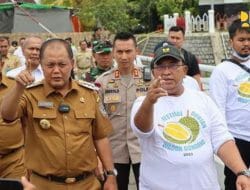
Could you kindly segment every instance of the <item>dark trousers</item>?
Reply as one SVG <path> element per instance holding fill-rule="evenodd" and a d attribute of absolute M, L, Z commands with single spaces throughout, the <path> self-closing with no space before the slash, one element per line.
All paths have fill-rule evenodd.
<path fill-rule="evenodd" d="M 245 140 L 236 139 L 235 137 L 235 141 L 240 153 L 242 158 L 248 168 L 250 165 L 250 142 L 244 141 Z M 224 172 L 225 176 L 225 180 L 224 182 L 225 186 L 225 190 L 236 190 L 236 176 L 229 168 L 225 166 Z"/>
<path fill-rule="evenodd" d="M 118 190 L 128 190 L 129 178 L 130 174 L 130 170 L 131 164 L 135 178 L 137 189 L 138 190 L 139 190 L 139 175 L 140 163 L 133 164 L 129 163 L 130 164 L 123 164 L 115 163 L 114 165 L 118 172 L 117 181 L 118 186 Z"/>

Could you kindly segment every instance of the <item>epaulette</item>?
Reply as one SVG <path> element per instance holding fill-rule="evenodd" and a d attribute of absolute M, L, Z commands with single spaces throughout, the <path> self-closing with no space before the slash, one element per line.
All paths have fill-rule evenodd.
<path fill-rule="evenodd" d="M 42 80 L 34 82 L 33 83 L 27 86 L 26 85 L 26 89 L 28 89 L 39 86 L 44 83 L 42 81 Z"/>
<path fill-rule="evenodd" d="M 85 87 L 89 89 L 96 90 L 94 91 L 99 91 L 99 89 L 96 85 L 95 87 L 95 84 L 81 80 L 79 80 L 77 81 L 78 85 Z"/>

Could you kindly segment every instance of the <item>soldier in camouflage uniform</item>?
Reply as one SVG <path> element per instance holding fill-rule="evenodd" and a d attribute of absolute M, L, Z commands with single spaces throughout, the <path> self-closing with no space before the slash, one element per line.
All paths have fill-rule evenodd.
<path fill-rule="evenodd" d="M 85 80 L 89 82 L 94 82 L 98 76 L 99 76 L 103 73 L 109 70 L 113 67 L 112 48 L 112 44 L 108 41 L 98 41 L 94 43 L 93 50 L 93 56 L 95 60 L 96 66 L 91 68 L 90 71 L 85 74 Z"/>

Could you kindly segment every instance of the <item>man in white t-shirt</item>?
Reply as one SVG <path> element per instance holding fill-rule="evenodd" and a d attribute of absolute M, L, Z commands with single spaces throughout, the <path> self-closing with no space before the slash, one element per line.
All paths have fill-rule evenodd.
<path fill-rule="evenodd" d="M 232 135 L 234 136 L 236 144 L 244 161 L 247 166 L 250 166 L 250 28 L 242 27 L 242 23 L 240 19 L 238 19 L 233 22 L 229 28 L 230 43 L 232 48 L 232 55 L 230 60 L 226 60 L 219 64 L 214 70 L 210 78 L 210 87 L 209 87 L 211 96 L 215 101 L 221 111 L 227 122 L 228 128 Z M 234 190 L 236 189 L 234 185 L 237 177 L 228 167 L 225 167 L 224 173 L 225 175 L 225 190 Z M 237 65 L 235 61 L 242 65 L 246 67 L 246 70 Z"/>
<path fill-rule="evenodd" d="M 187 66 L 183 64 L 184 57 L 179 50 L 173 46 L 169 45 L 160 48 L 156 51 L 156 55 L 151 64 L 152 71 L 155 79 L 149 88 L 147 95 L 136 100 L 131 111 L 131 126 L 134 132 L 139 138 L 142 151 L 142 158 L 140 172 L 140 190 L 150 190 L 154 189 L 161 190 L 181 190 L 185 189 L 192 190 L 220 190 L 214 160 L 214 154 L 218 155 L 226 165 L 232 169 L 235 173 L 239 173 L 236 183 L 238 190 L 246 189 L 250 189 L 250 178 L 240 174 L 240 172 L 248 170 L 241 158 L 232 136 L 228 131 L 225 120 L 213 101 L 203 92 L 189 89 L 183 86 L 182 81 L 185 75 L 185 71 Z"/>
<path fill-rule="evenodd" d="M 32 74 L 35 78 L 35 82 L 41 81 L 44 77 L 42 69 L 41 69 L 39 56 L 40 52 L 40 48 L 42 44 L 43 40 L 40 37 L 36 36 L 31 36 L 27 38 L 26 38 L 23 45 L 23 52 L 26 59 L 26 61 L 25 65 L 22 66 L 12 70 L 6 73 L 6 75 L 7 77 L 15 79 L 16 77 L 19 73 L 27 68 L 29 69 Z"/>

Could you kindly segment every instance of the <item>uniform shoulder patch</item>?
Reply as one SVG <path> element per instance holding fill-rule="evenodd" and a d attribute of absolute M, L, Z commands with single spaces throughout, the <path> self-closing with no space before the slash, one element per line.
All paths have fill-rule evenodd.
<path fill-rule="evenodd" d="M 95 84 L 81 80 L 79 80 L 77 81 L 78 85 L 79 85 L 83 87 L 97 91 L 100 89 L 95 85 Z"/>
<path fill-rule="evenodd" d="M 41 81 L 38 81 L 34 82 L 31 84 L 27 86 L 26 85 L 26 89 L 29 89 L 42 85 L 43 83 L 42 79 Z"/>

